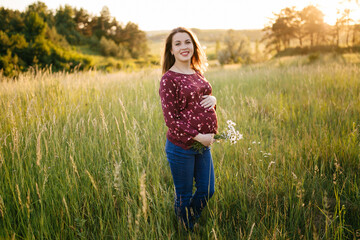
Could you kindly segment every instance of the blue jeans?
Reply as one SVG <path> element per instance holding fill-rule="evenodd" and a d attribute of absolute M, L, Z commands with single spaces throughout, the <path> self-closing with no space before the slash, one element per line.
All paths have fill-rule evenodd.
<path fill-rule="evenodd" d="M 165 147 L 167 157 L 170 167 L 175 187 L 175 202 L 174 206 L 176 214 L 188 229 L 192 229 L 194 224 L 200 215 L 207 203 L 214 193 L 214 181 L 215 183 L 213 163 L 210 150 L 209 146 L 201 154 L 192 148 L 187 150 L 175 145 L 168 140 L 167 139 Z M 193 183 L 194 179 L 196 190 L 193 195 Z"/>

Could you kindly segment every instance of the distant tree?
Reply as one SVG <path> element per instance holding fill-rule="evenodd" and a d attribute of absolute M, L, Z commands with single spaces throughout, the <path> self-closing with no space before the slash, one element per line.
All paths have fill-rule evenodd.
<path fill-rule="evenodd" d="M 10 41 L 10 46 L 8 46 L 12 52 L 13 51 L 16 54 L 21 54 L 21 52 L 25 50 L 28 46 L 29 45 L 25 38 L 26 37 L 22 34 L 15 34 L 11 36 Z"/>
<path fill-rule="evenodd" d="M 75 13 L 74 20 L 76 24 L 76 30 L 79 32 L 83 35 L 88 37 L 92 36 L 92 32 L 91 19 L 90 15 L 87 12 L 87 11 L 82 8 L 80 8 L 80 10 L 75 9 Z"/>
<path fill-rule="evenodd" d="M 24 21 L 20 11 L 16 10 L 4 9 L 6 8 L 1 7 L 0 10 L 0 30 L 6 32 L 11 35 L 12 34 L 18 33 L 23 31 L 24 27 Z"/>
<path fill-rule="evenodd" d="M 104 6 L 101 11 L 99 16 L 93 18 L 93 32 L 98 39 L 101 39 L 102 35 L 106 37 L 110 35 L 111 23 L 111 17 L 109 9 L 107 6 Z"/>
<path fill-rule="evenodd" d="M 0 30 L 0 69 L 3 69 L 3 74 L 7 76 L 13 76 L 18 70 L 22 70 L 26 65 L 22 59 L 18 57 L 22 55 L 27 50 L 28 44 L 25 39 L 24 35 L 20 34 L 14 34 L 10 37 L 4 32 Z"/>
<path fill-rule="evenodd" d="M 7 49 L 11 46 L 11 42 L 9 37 L 6 33 L 1 30 L 0 31 L 0 55 L 8 54 L 7 53 Z"/>
<path fill-rule="evenodd" d="M 262 62 L 265 60 L 265 56 L 263 52 L 262 50 L 261 52 L 259 40 L 256 40 L 255 45 L 254 51 L 251 57 L 251 62 L 255 63 Z"/>
<path fill-rule="evenodd" d="M 353 46 L 356 45 L 360 45 L 360 24 L 354 24 L 353 29 L 353 37 L 352 42 Z"/>
<path fill-rule="evenodd" d="M 99 19 L 100 19 L 101 28 L 104 32 L 108 34 L 108 31 L 111 27 L 111 19 L 112 19 L 109 8 L 106 6 L 104 6 L 101 11 Z"/>
<path fill-rule="evenodd" d="M 297 39 L 298 39 L 300 47 L 304 46 L 303 45 L 303 41 L 306 36 L 306 34 L 304 28 L 304 21 L 301 17 L 301 15 L 300 11 L 296 11 L 295 13 L 294 24 L 293 22 L 294 34 Z"/>
<path fill-rule="evenodd" d="M 346 43 L 347 47 L 349 45 L 349 41 L 351 28 L 351 23 L 355 21 L 351 18 L 350 17 L 351 10 L 347 8 L 343 10 L 341 18 L 342 24 L 343 22 L 344 29 L 346 33 Z"/>
<path fill-rule="evenodd" d="M 304 30 L 306 34 L 306 35 L 310 37 L 311 46 L 314 46 L 316 42 L 317 43 L 318 43 L 318 39 L 322 36 L 321 35 L 324 31 L 324 23 L 323 19 L 324 15 L 319 9 L 312 5 L 305 7 L 300 13 L 301 18 L 304 22 Z"/>
<path fill-rule="evenodd" d="M 148 51 L 147 44 L 147 40 L 145 32 L 141 31 L 136 23 L 128 22 L 125 27 L 122 31 L 123 33 L 122 35 L 123 39 L 120 43 L 124 44 L 125 42 L 128 47 L 129 52 L 131 56 L 131 57 L 136 59 L 140 57 L 144 57 L 147 55 Z"/>
<path fill-rule="evenodd" d="M 262 30 L 264 33 L 263 38 L 262 36 L 261 42 L 265 42 L 266 48 L 268 52 L 270 52 L 274 51 L 279 52 L 281 49 L 281 41 L 277 34 L 273 31 L 272 27 L 272 23 L 271 25 L 265 26 Z"/>
<path fill-rule="evenodd" d="M 76 29 L 77 25 L 74 19 L 75 14 L 75 10 L 70 6 L 69 5 L 65 5 L 65 7 L 60 6 L 60 8 L 56 11 L 55 18 L 55 24 L 57 32 L 65 36 L 67 41 L 71 44 L 77 44 L 81 43 L 81 36 L 77 30 Z"/>
<path fill-rule="evenodd" d="M 70 45 L 67 41 L 65 36 L 58 33 L 55 26 L 54 26 L 50 28 L 48 27 L 45 34 L 45 38 L 52 42 L 53 43 L 67 49 L 71 46 Z"/>
<path fill-rule="evenodd" d="M 119 49 L 115 42 L 113 40 L 109 39 L 109 40 L 105 37 L 103 36 L 100 41 L 100 48 L 102 55 L 106 56 L 110 56 L 117 57 L 119 53 Z"/>
<path fill-rule="evenodd" d="M 301 21 L 298 13 L 295 9 L 295 7 L 291 8 L 285 8 L 281 10 L 279 14 L 274 14 L 275 16 L 271 23 L 262 30 L 266 33 L 265 34 L 262 40 L 267 42 L 267 48 L 271 51 L 273 50 L 280 51 L 281 49 L 290 47 L 291 40 L 296 37 L 299 38 L 300 44 L 302 44 L 302 39 L 304 36 L 302 29 Z"/>
<path fill-rule="evenodd" d="M 48 8 L 45 3 L 41 2 L 42 1 L 38 1 L 35 3 L 28 5 L 25 12 L 26 15 L 30 13 L 35 12 L 46 22 L 49 27 L 55 26 L 54 25 L 55 23 L 54 16 L 50 10 Z"/>
<path fill-rule="evenodd" d="M 26 39 L 28 42 L 33 41 L 35 41 L 36 38 L 42 38 L 44 37 L 47 26 L 43 19 L 35 12 L 32 12 L 28 14 L 25 19 L 25 35 Z"/>
<path fill-rule="evenodd" d="M 297 12 L 294 7 L 290 8 L 283 8 L 277 18 L 279 26 L 276 27 L 280 28 L 278 30 L 281 37 L 280 37 L 286 49 L 290 46 L 290 42 L 296 35 L 296 30 L 298 30 L 298 28 L 297 24 L 299 23 L 297 17 Z"/>
<path fill-rule="evenodd" d="M 341 29 L 343 24 L 341 20 L 339 19 L 341 18 L 337 18 L 337 20 L 333 27 L 332 26 L 330 33 L 329 31 L 329 35 L 332 39 L 333 44 L 336 44 L 334 45 L 339 46 L 340 42 L 340 37 Z"/>
<path fill-rule="evenodd" d="M 220 64 L 237 63 L 248 63 L 250 60 L 250 43 L 248 39 L 242 35 L 237 33 L 233 30 L 229 30 L 225 38 L 224 42 L 225 48 L 219 51 L 218 55 L 218 59 L 220 63 Z"/>
<path fill-rule="evenodd" d="M 15 76 L 18 70 L 18 58 L 15 54 L 14 57 L 12 53 L 11 53 L 10 49 L 8 49 L 5 55 L 0 55 L 0 71 L 6 76 L 11 76 L 9 77 Z"/>

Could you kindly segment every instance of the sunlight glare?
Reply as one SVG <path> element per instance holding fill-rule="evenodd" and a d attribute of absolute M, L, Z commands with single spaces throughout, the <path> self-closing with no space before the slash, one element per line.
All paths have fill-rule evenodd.
<path fill-rule="evenodd" d="M 360 9 L 359 5 L 352 1 L 353 2 L 348 2 L 348 1 L 341 3 L 329 1 L 330 2 L 327 2 L 325 6 L 321 7 L 320 9 L 324 14 L 324 22 L 325 22 L 331 25 L 335 25 L 337 21 L 337 19 L 341 18 L 341 12 L 343 12 L 345 8 L 346 9 L 350 9 L 350 18 L 357 22 L 359 21 L 360 13 Z"/>

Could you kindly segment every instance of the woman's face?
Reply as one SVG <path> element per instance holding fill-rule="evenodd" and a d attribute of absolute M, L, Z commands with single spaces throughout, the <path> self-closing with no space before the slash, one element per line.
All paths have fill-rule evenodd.
<path fill-rule="evenodd" d="M 174 35 L 172 39 L 172 47 L 171 52 L 174 56 L 176 61 L 185 62 L 190 62 L 194 52 L 194 47 L 193 43 L 189 34 L 185 32 L 181 32 L 174 34 Z"/>

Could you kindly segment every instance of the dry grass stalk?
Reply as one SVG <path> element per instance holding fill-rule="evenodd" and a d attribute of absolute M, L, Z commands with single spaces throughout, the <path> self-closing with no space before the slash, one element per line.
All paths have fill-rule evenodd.
<path fill-rule="evenodd" d="M 132 232 L 132 220 L 133 222 L 132 218 L 132 214 L 130 210 L 130 208 L 128 208 L 128 216 L 127 214 L 128 218 L 127 221 L 128 219 L 128 224 L 129 232 Z"/>
<path fill-rule="evenodd" d="M 145 186 L 146 175 L 145 171 L 144 171 L 141 176 L 140 181 L 140 194 L 142 202 L 142 211 L 144 215 L 144 219 L 147 219 L 147 207 L 146 190 L 146 184 Z"/>
<path fill-rule="evenodd" d="M 70 158 L 75 174 L 76 172 L 76 174 L 79 179 L 79 174 L 77 170 L 77 167 L 72 156 L 70 154 Z"/>
<path fill-rule="evenodd" d="M 41 138 L 42 130 L 41 130 L 37 138 L 36 153 L 37 159 L 36 163 L 40 168 L 41 157 L 42 159 L 41 148 Z"/>
<path fill-rule="evenodd" d="M 27 216 L 29 220 L 30 218 L 30 214 L 31 210 L 30 207 L 31 203 L 30 194 L 30 189 L 28 189 L 27 196 L 26 209 L 27 207 Z"/>
<path fill-rule="evenodd" d="M 16 127 L 13 127 L 12 130 L 12 136 L 13 148 L 13 152 L 18 152 L 19 150 L 19 135 L 18 131 Z"/>
<path fill-rule="evenodd" d="M 106 122 L 105 116 L 103 111 L 101 107 L 102 106 L 99 106 L 100 114 L 102 120 L 103 126 L 103 127 L 108 135 L 109 132 L 108 129 Z"/>
<path fill-rule="evenodd" d="M 23 206 L 21 198 L 21 195 L 18 184 L 16 184 L 16 190 L 18 198 L 19 204 L 21 208 L 21 210 Z"/>
<path fill-rule="evenodd" d="M 249 235 L 248 240 L 250 240 L 250 239 L 252 235 L 255 224 L 254 222 L 251 228 L 250 234 Z"/>
<path fill-rule="evenodd" d="M 85 170 L 85 171 L 87 174 L 95 190 L 98 192 L 98 189 L 95 181 L 91 174 L 87 171 L 89 170 Z"/>
<path fill-rule="evenodd" d="M 5 161 L 4 160 L 3 156 L 1 152 L 1 148 L 0 150 L 0 168 L 1 168 Z"/>
<path fill-rule="evenodd" d="M 121 99 L 119 97 L 118 101 L 119 99 L 120 106 L 121 106 L 124 113 L 126 113 L 127 112 L 125 107 Z"/>
<path fill-rule="evenodd" d="M 217 240 L 218 239 L 214 228 L 213 227 L 211 233 L 212 231 L 214 235 L 214 239 Z"/>
<path fill-rule="evenodd" d="M 70 216 L 68 206 L 66 202 L 65 197 L 63 197 L 62 201 L 63 201 L 67 215 L 69 220 L 70 220 Z"/>
<path fill-rule="evenodd" d="M 121 190 L 121 177 L 120 173 L 121 165 L 122 162 L 120 160 L 119 162 L 115 162 L 114 177 L 114 184 L 113 182 L 115 190 L 117 190 L 119 193 Z"/>
<path fill-rule="evenodd" d="M 117 128 L 118 132 L 121 138 L 121 133 L 118 121 L 115 115 L 114 117 Z M 0 157 L 1 157 L 1 156 L 0 155 Z"/>
<path fill-rule="evenodd" d="M 3 219 L 6 211 L 6 210 L 4 202 L 1 196 L 0 194 L 0 215 Z"/>
<path fill-rule="evenodd" d="M 40 192 L 37 182 L 36 184 L 36 192 L 38 196 L 40 204 L 42 203 Z"/>

